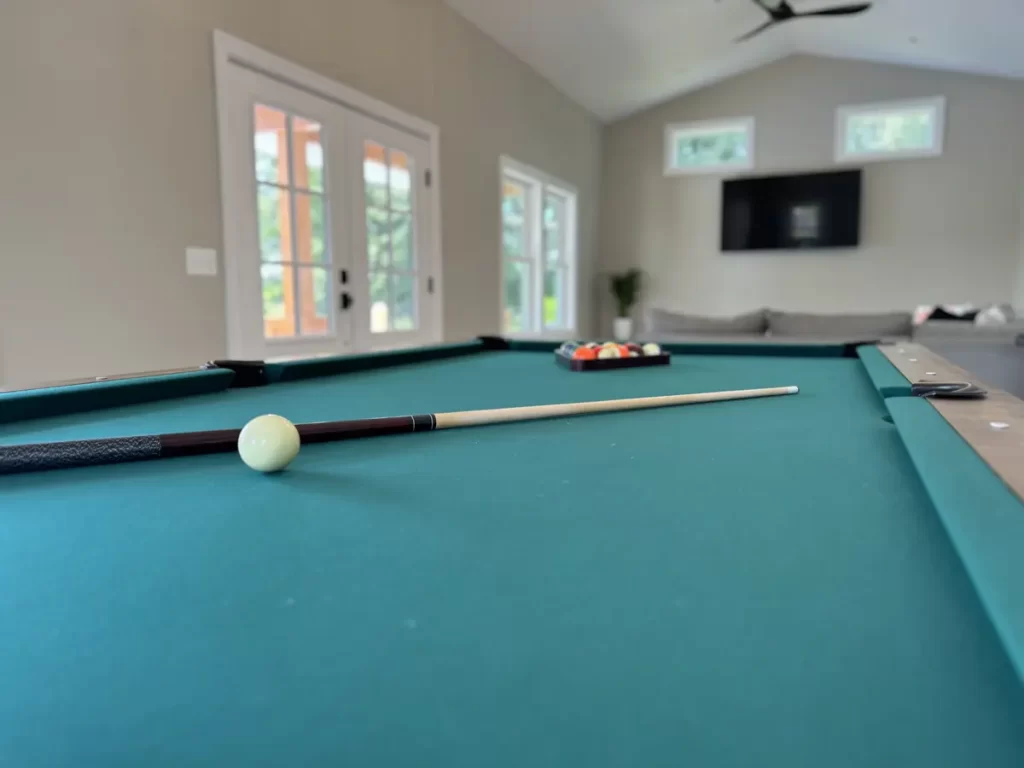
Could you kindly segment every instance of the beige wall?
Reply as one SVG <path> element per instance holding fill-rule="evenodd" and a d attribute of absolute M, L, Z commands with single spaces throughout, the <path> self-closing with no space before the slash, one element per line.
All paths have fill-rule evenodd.
<path fill-rule="evenodd" d="M 606 130 L 601 233 L 602 264 L 609 269 L 638 265 L 651 274 L 645 304 L 706 314 L 729 314 L 767 305 L 788 310 L 833 311 L 908 309 L 923 303 L 1009 301 L 1013 296 L 1021 250 L 1021 191 L 1024 184 L 1024 83 L 860 62 L 799 56 L 787 58 L 613 124 Z M 711 176 L 665 178 L 663 174 L 663 131 L 666 123 L 752 114 L 756 119 L 756 174 L 823 169 L 834 165 L 834 110 L 838 105 L 942 95 L 948 98 L 945 153 L 938 158 L 864 165 L 861 248 L 843 252 L 785 252 L 761 255 L 724 255 L 719 252 L 721 179 Z M 605 322 L 614 309 L 603 301 Z"/>
<path fill-rule="evenodd" d="M 564 179 L 581 190 L 581 324 L 589 327 L 592 308 L 601 143 L 601 125 L 526 66 L 436 0 L 5 0 L 0 6 L 0 284 L 0 383 L 15 385 L 41 380 L 195 364 L 227 353 L 222 280 L 184 275 L 184 248 L 189 245 L 222 247 L 211 31 L 221 29 L 441 126 L 446 338 L 456 339 L 499 330 L 498 162 L 502 152 Z"/>

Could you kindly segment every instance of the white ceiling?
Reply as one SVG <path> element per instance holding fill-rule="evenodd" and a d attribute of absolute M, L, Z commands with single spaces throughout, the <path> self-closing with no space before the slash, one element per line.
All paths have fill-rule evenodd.
<path fill-rule="evenodd" d="M 876 0 L 872 10 L 855 17 L 796 20 L 770 30 L 745 43 L 731 42 L 768 19 L 750 0 L 445 0 L 452 7 L 555 84 L 563 92 L 601 118 L 611 120 L 794 52 L 863 59 L 1024 78 L 1024 0 Z M 845 4 L 856 0 L 789 0 L 797 12 Z"/>

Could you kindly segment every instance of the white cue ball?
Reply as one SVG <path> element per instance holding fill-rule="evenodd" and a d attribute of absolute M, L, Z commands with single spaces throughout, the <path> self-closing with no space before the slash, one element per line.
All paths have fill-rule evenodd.
<path fill-rule="evenodd" d="M 238 440 L 239 455 L 245 464 L 256 471 L 267 473 L 279 472 L 287 467 L 296 457 L 300 448 L 300 438 L 298 430 L 289 420 L 277 415 L 270 414 L 257 417 L 248 422 L 240 433 Z"/>
<path fill-rule="evenodd" d="M 643 346 L 643 352 L 645 356 L 656 356 L 661 354 L 661 349 L 659 345 L 654 343 L 648 343 Z"/>

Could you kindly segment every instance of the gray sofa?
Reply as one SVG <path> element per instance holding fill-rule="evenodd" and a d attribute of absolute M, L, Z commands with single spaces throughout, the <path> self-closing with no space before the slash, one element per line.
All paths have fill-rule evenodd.
<path fill-rule="evenodd" d="M 730 317 L 711 317 L 672 312 L 660 309 L 651 309 L 646 312 L 643 338 L 661 342 L 709 341 L 739 341 L 807 342 L 873 340 L 907 340 L 913 337 L 912 313 L 845 314 L 841 315 L 786 312 L 765 309 Z"/>
<path fill-rule="evenodd" d="M 972 323 L 944 320 L 929 320 L 915 328 L 913 340 L 925 344 L 938 344 L 968 342 L 972 343 L 1014 344 L 1017 336 L 1024 334 L 1024 320 L 1014 320 L 1001 325 L 976 325 Z"/>
<path fill-rule="evenodd" d="M 674 312 L 661 309 L 649 309 L 645 315 L 642 338 L 662 342 L 714 341 L 733 342 L 751 341 L 785 343 L 871 340 L 897 341 L 911 340 L 926 344 L 977 342 L 1013 345 L 1018 335 L 1024 334 L 1024 320 L 1016 320 L 1000 325 L 976 325 L 971 322 L 948 320 L 931 320 L 914 327 L 912 314 L 908 312 L 853 314 L 825 314 L 786 312 L 769 309 L 763 309 L 730 317 L 713 317 Z"/>

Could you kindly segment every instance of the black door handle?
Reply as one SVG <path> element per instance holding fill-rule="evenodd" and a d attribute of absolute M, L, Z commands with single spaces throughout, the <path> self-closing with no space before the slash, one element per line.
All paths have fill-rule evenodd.
<path fill-rule="evenodd" d="M 339 306 L 342 311 L 348 310 L 352 306 L 354 302 L 350 294 L 344 291 L 340 296 Z"/>

